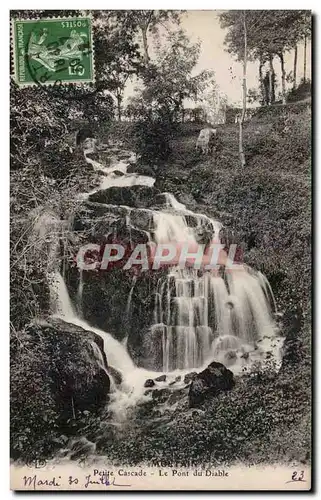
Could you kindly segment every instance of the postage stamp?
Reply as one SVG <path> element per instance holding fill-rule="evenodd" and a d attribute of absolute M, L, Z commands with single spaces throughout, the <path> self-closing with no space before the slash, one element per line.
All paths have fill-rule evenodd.
<path fill-rule="evenodd" d="M 20 86 L 29 85 L 64 84 L 94 81 L 94 61 L 91 17 L 62 18 L 13 20 L 13 49 L 14 75 L 16 83 Z"/>

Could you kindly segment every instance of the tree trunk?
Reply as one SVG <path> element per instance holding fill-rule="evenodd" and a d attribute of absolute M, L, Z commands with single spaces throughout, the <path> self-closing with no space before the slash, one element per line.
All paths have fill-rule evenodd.
<path fill-rule="evenodd" d="M 146 25 L 141 27 L 142 31 L 143 44 L 144 52 L 144 59 L 145 65 L 148 65 L 149 61 L 148 47 L 147 34 L 147 29 Z"/>
<path fill-rule="evenodd" d="M 265 103 L 264 90 L 263 73 L 262 71 L 263 65 L 262 59 L 260 57 L 259 66 L 259 84 L 261 96 L 261 100 L 264 105 Z"/>
<path fill-rule="evenodd" d="M 241 116 L 239 120 L 239 153 L 241 166 L 243 169 L 246 165 L 244 150 L 243 145 L 243 125 L 245 117 L 246 112 L 247 88 L 247 38 L 246 15 L 246 11 L 243 11 L 243 19 L 244 41 L 244 46 L 243 69 L 243 86 L 242 84 L 243 92 L 243 105 L 242 112 Z"/>
<path fill-rule="evenodd" d="M 279 56 L 281 64 L 281 72 L 282 90 L 282 103 L 285 104 L 286 104 L 286 77 L 284 61 L 283 53 L 280 53 Z"/>
<path fill-rule="evenodd" d="M 275 78 L 275 74 L 273 64 L 273 56 L 271 53 L 269 56 L 269 63 L 270 67 L 269 74 L 269 104 L 274 104 L 275 100 L 275 86 L 274 82 Z"/>
<path fill-rule="evenodd" d="M 306 83 L 306 67 L 307 51 L 307 35 L 305 35 L 304 38 L 304 68 L 303 83 Z"/>
<path fill-rule="evenodd" d="M 122 116 L 121 105 L 122 101 L 122 97 L 121 95 L 117 95 L 117 109 L 118 121 L 121 121 Z"/>
<path fill-rule="evenodd" d="M 296 88 L 297 72 L 297 64 L 298 48 L 296 44 L 295 48 L 294 57 L 293 75 L 293 90 L 297 89 Z"/>

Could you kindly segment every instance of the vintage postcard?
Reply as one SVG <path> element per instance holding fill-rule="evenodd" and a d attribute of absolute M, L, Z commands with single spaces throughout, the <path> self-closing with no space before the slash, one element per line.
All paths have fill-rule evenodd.
<path fill-rule="evenodd" d="M 140 490 L 311 491 L 311 473 L 311 341 L 311 12 L 306 10 L 15 10 L 10 13 L 11 82 L 10 87 L 11 141 L 10 224 L 11 259 L 10 384 L 11 489 L 24 491 L 97 490 L 131 491 Z"/>

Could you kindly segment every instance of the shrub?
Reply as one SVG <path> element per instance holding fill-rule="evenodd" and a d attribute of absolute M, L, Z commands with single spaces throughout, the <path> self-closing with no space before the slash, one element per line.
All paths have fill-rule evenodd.
<path fill-rule="evenodd" d="M 167 159 L 171 151 L 170 145 L 170 141 L 173 135 L 175 129 L 175 125 L 167 120 L 163 121 L 155 119 L 154 120 L 146 118 L 146 119 L 135 123 L 133 127 L 133 134 L 136 148 L 142 158 L 142 160 L 147 162 L 152 161 L 163 161 Z"/>

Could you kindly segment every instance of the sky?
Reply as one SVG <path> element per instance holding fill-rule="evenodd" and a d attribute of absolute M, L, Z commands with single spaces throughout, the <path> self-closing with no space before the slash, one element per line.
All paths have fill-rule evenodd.
<path fill-rule="evenodd" d="M 220 27 L 219 16 L 220 11 L 208 10 L 191 10 L 182 15 L 181 26 L 186 32 L 189 38 L 194 42 L 201 41 L 201 50 L 199 60 L 194 72 L 197 73 L 206 69 L 215 71 L 215 79 L 220 89 L 221 93 L 226 94 L 229 104 L 233 104 L 240 105 L 242 98 L 242 64 L 238 62 L 225 50 L 224 43 L 224 39 L 227 32 Z M 258 87 L 258 62 L 250 63 L 249 61 L 247 69 L 247 78 L 248 88 Z M 298 48 L 298 57 L 297 82 L 303 75 L 303 43 Z M 293 52 L 290 52 L 285 55 L 285 66 L 286 72 L 293 70 Z M 307 54 L 307 77 L 311 78 L 311 69 L 310 65 L 311 53 L 311 47 L 308 43 Z M 274 63 L 277 79 L 280 88 L 280 61 L 275 57 Z M 126 96 L 133 94 L 134 84 L 129 84 L 126 92 Z M 149 45 L 153 41 L 149 39 Z"/>

